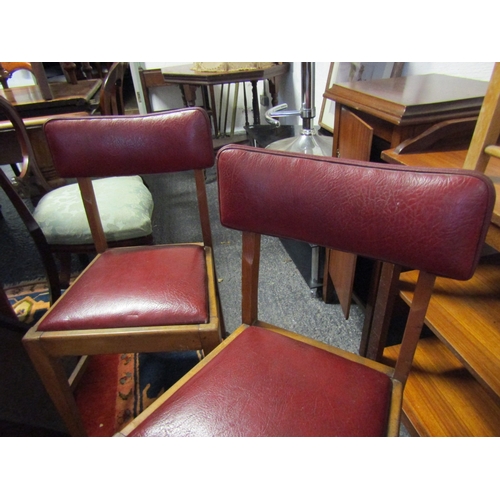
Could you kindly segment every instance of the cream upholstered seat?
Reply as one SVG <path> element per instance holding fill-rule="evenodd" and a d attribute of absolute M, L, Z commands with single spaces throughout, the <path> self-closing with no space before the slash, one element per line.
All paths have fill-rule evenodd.
<path fill-rule="evenodd" d="M 14 107 L 5 99 L 0 96 L 0 107 L 14 128 L 22 154 L 23 160 L 21 171 L 15 178 L 15 183 L 20 187 L 29 186 L 32 181 L 38 186 L 42 198 L 37 202 L 34 217 L 44 233 L 52 252 L 56 254 L 61 262 L 61 281 L 64 287 L 68 285 L 71 266 L 71 254 L 86 254 L 94 252 L 94 246 L 82 201 L 76 184 L 55 188 L 47 182 L 39 167 L 25 124 Z M 128 176 L 119 178 L 94 181 L 103 219 L 105 236 L 111 246 L 121 246 L 153 244 L 151 216 L 153 209 L 153 198 L 139 176 Z M 111 68 L 105 83 L 101 98 L 101 107 L 109 113 L 124 107 L 113 108 L 113 103 L 120 101 L 121 87 L 123 80 L 123 63 L 115 63 Z"/>
<path fill-rule="evenodd" d="M 140 176 L 116 177 L 94 180 L 93 183 L 103 224 L 104 231 L 109 242 L 120 241 L 148 236 L 152 234 L 152 225 L 151 218 L 153 210 L 153 200 L 151 194 Z M 49 244 L 58 245 L 93 244 L 93 239 L 85 212 L 78 184 L 70 184 L 48 193 L 41 198 L 34 211 L 34 217 L 40 226 Z"/>

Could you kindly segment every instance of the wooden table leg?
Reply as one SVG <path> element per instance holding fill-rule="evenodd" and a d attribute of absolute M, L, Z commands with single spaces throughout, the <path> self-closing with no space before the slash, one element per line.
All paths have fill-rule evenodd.
<path fill-rule="evenodd" d="M 254 125 L 256 125 L 260 124 L 260 113 L 258 96 L 257 89 L 257 81 L 251 81 L 252 87 L 252 103 L 253 113 Z"/>

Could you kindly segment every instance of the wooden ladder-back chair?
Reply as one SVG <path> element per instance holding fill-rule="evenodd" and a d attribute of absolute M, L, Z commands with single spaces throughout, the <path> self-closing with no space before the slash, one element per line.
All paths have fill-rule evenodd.
<path fill-rule="evenodd" d="M 227 146 L 219 152 L 217 160 L 221 222 L 225 226 L 243 233 L 242 268 L 242 325 L 216 349 L 123 430 L 121 435 L 140 436 L 394 436 L 398 434 L 403 387 L 410 368 L 436 274 L 467 280 L 474 273 L 490 220 L 495 195 L 491 181 L 481 174 L 466 171 L 404 168 L 372 163 L 262 150 L 241 146 Z M 258 284 L 261 235 L 295 239 L 419 269 L 420 275 L 415 303 L 410 311 L 399 360 L 395 369 L 262 322 L 258 314 Z"/>
<path fill-rule="evenodd" d="M 78 178 L 98 255 L 42 319 L 25 336 L 24 343 L 41 378 L 72 435 L 85 435 L 85 430 L 67 382 L 61 370 L 61 357 L 68 355 L 76 355 L 133 352 L 158 352 L 186 350 L 203 350 L 206 355 L 221 342 L 221 323 L 213 256 L 210 225 L 203 170 L 214 165 L 214 156 L 210 125 L 206 112 L 198 107 L 185 110 L 154 114 L 116 117 L 92 117 L 75 120 L 56 119 L 46 123 L 45 131 L 56 169 L 61 176 Z M 142 174 L 163 174 L 195 170 L 196 184 L 203 242 L 193 243 L 107 249 L 105 236 L 100 223 L 98 205 L 92 187 L 91 177 Z"/>

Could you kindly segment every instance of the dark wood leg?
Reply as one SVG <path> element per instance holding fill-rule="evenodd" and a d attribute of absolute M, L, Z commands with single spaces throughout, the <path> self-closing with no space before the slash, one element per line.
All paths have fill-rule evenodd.
<path fill-rule="evenodd" d="M 196 87 L 191 85 L 181 85 L 181 90 L 183 97 L 184 102 L 187 107 L 194 107 L 196 104 Z"/>
<path fill-rule="evenodd" d="M 215 97 L 214 86 L 210 85 L 208 90 L 209 90 L 211 106 L 212 116 L 214 128 L 214 135 L 216 138 L 219 137 L 219 129 L 217 123 L 217 119 L 216 102 Z"/>
<path fill-rule="evenodd" d="M 66 425 L 71 436 L 86 436 L 87 434 L 85 429 L 63 366 L 60 359 L 50 356 L 43 347 L 38 337 L 39 333 L 35 332 L 32 337 L 29 331 L 23 339 L 23 343 L 43 384 Z"/>
<path fill-rule="evenodd" d="M 258 96 L 257 89 L 257 81 L 253 81 L 251 82 L 252 86 L 252 105 L 253 113 L 254 125 L 260 124 L 260 113 Z"/>
<path fill-rule="evenodd" d="M 271 95 L 271 102 L 273 107 L 278 105 L 278 91 L 275 78 L 268 80 L 269 86 L 269 91 Z"/>
<path fill-rule="evenodd" d="M 247 98 L 246 87 L 244 84 L 243 87 L 244 100 L 245 116 L 245 127 L 248 127 L 249 125 L 248 112 L 248 105 Z"/>

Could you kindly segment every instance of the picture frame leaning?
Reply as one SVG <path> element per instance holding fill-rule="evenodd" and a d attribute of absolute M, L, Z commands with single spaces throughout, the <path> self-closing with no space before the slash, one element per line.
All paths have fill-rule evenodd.
<path fill-rule="evenodd" d="M 325 88 L 325 92 L 335 84 L 344 82 L 399 77 L 402 73 L 404 63 L 392 62 L 331 62 L 330 65 L 326 84 Z M 322 103 L 319 119 L 319 126 L 333 134 L 334 123 L 335 102 L 324 97 Z"/>

